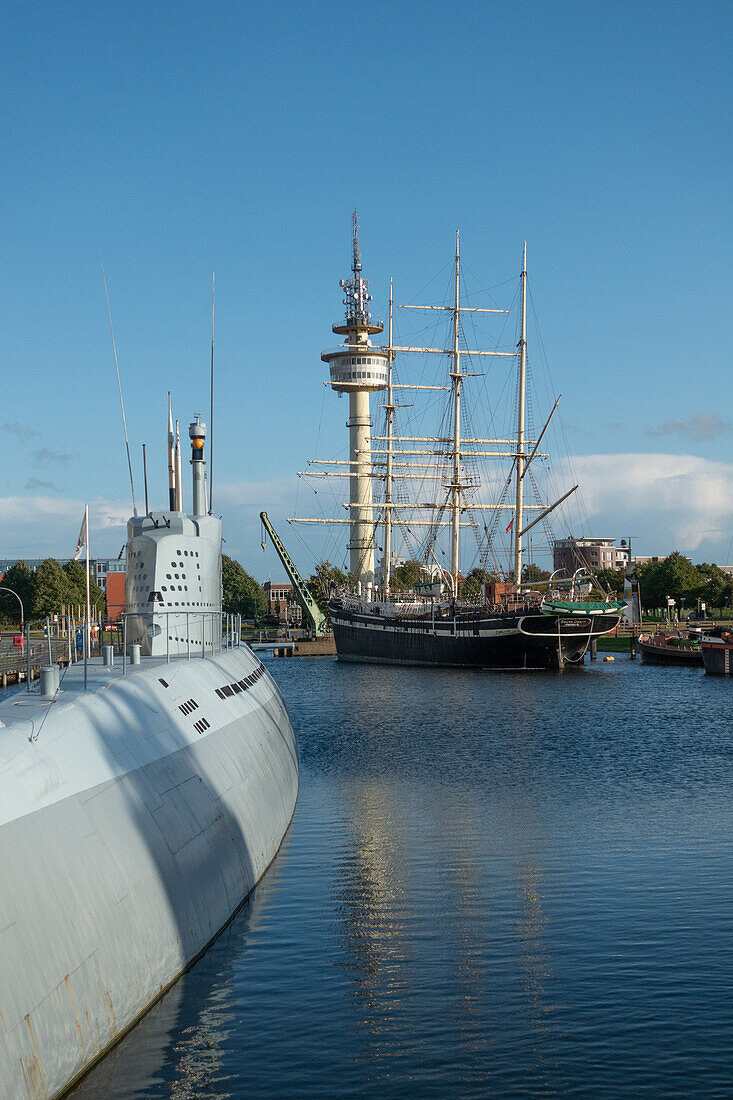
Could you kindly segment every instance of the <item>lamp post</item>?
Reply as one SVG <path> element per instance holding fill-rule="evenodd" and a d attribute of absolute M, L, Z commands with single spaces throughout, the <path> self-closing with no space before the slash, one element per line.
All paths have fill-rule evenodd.
<path fill-rule="evenodd" d="M 22 601 L 20 596 L 13 590 L 7 587 L 0 586 L 0 591 L 7 592 L 13 594 L 18 600 L 20 605 L 21 615 L 21 619 L 20 624 L 21 630 L 25 621 L 24 610 Z"/>

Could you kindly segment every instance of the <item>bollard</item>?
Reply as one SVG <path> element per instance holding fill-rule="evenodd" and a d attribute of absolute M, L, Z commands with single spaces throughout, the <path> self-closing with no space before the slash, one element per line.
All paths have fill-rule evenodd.
<path fill-rule="evenodd" d="M 114 649 L 112 645 L 104 645 L 102 649 L 103 666 L 111 669 L 114 665 Z"/>
<path fill-rule="evenodd" d="M 129 649 L 130 665 L 141 665 L 141 644 L 132 644 Z"/>
<path fill-rule="evenodd" d="M 59 685 L 59 673 L 58 666 L 50 665 L 52 666 L 45 666 L 40 669 L 40 693 L 43 698 L 50 699 L 54 697 Z"/>

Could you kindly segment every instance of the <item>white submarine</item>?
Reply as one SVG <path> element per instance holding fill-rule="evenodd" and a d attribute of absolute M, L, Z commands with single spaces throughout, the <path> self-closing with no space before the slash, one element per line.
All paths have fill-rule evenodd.
<path fill-rule="evenodd" d="M 222 646 L 221 521 L 206 510 L 205 426 L 197 417 L 190 429 L 193 476 L 192 514 L 182 512 L 180 462 L 173 462 L 170 509 L 129 520 L 126 563 L 126 623 L 132 661 L 89 661 L 85 691 L 82 664 L 71 666 L 60 678 L 46 674 L 39 691 L 9 693 L 0 703 L 0 1099 L 46 1100 L 64 1093 L 95 1063 L 205 949 L 257 884 L 277 852 L 296 807 L 299 772 L 296 738 L 282 697 L 266 669 L 247 645 Z"/>

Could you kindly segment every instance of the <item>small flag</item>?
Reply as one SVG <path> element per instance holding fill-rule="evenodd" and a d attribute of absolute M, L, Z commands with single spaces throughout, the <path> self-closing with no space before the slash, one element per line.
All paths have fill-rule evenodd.
<path fill-rule="evenodd" d="M 507 533 L 512 529 L 514 521 L 513 517 L 506 529 L 506 533 Z"/>
<path fill-rule="evenodd" d="M 83 549 L 86 544 L 88 535 L 87 534 L 87 512 L 85 511 L 77 542 L 76 549 L 74 556 L 74 560 L 79 560 Z"/>

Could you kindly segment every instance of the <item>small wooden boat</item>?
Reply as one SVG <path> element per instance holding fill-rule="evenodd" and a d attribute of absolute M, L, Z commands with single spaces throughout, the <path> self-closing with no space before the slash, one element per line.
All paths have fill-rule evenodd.
<path fill-rule="evenodd" d="M 642 657 L 642 663 L 694 667 L 703 667 L 703 657 L 699 635 L 689 633 L 668 635 L 664 634 L 640 634 L 637 640 L 637 645 Z"/>

